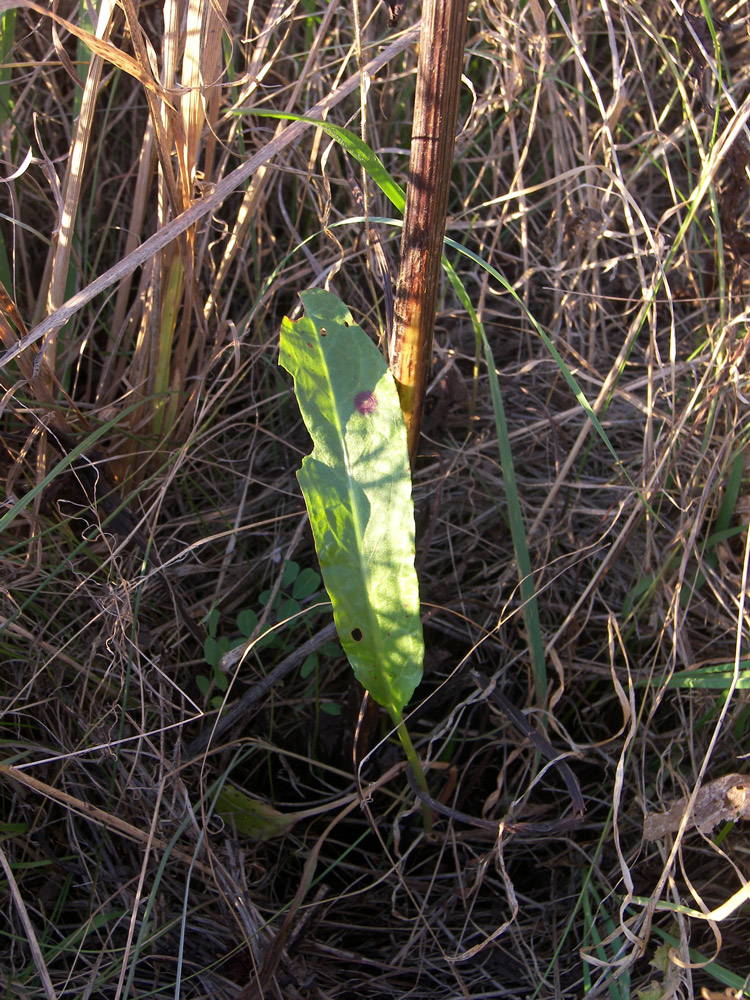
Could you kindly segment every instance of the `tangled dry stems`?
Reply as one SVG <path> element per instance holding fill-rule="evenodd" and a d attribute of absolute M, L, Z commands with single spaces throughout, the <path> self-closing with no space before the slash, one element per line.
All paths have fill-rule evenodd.
<path fill-rule="evenodd" d="M 737 771 L 747 727 L 743 699 L 714 689 L 668 687 L 670 676 L 709 663 L 732 663 L 744 623 L 745 262 L 722 248 L 718 206 L 726 179 L 711 150 L 712 127 L 693 91 L 680 16 L 669 8 L 472 4 L 449 235 L 497 266 L 516 297 L 465 258 L 455 263 L 484 323 L 498 366 L 535 578 L 551 686 L 549 706 L 534 705 L 491 401 L 470 323 L 447 291 L 437 321 L 435 379 L 415 487 L 428 662 L 410 725 L 425 759 L 451 765 L 435 772 L 434 796 L 473 816 L 551 820 L 571 810 L 561 780 L 473 686 L 468 668 L 478 665 L 572 761 L 588 807 L 584 824 L 558 837 L 492 839 L 459 823 L 437 818 L 434 840 L 425 841 L 399 759 L 379 716 L 366 712 L 341 657 L 321 656 L 313 684 L 297 671 L 263 700 L 228 741 L 191 760 L 184 750 L 213 714 L 195 679 L 207 670 L 198 630 L 216 608 L 219 634 L 237 638 L 236 616 L 278 583 L 286 560 L 316 566 L 294 473 L 309 446 L 274 355 L 279 322 L 302 288 L 328 279 L 373 336 L 383 336 L 379 299 L 350 182 L 357 173 L 343 153 L 310 127 L 279 148 L 286 124 L 248 114 L 251 106 L 305 113 L 400 35 L 385 33 L 385 11 L 362 11 L 358 37 L 349 7 L 241 9 L 202 6 L 203 28 L 152 3 L 111 14 L 99 60 L 31 4 L 7 21 L 1 136 L 4 177 L 1 274 L 13 303 L 2 331 L 6 350 L 68 297 L 125 260 L 155 230 L 164 242 L 76 311 L 64 329 L 20 354 L 2 370 L 3 515 L 15 512 L 2 537 L 2 680 L 4 913 L 2 983 L 8 995 L 237 997 L 264 964 L 317 843 L 319 877 L 296 912 L 268 994 L 289 997 L 579 996 L 583 988 L 694 987 L 717 980 L 674 964 L 655 972 L 660 930 L 709 956 L 717 949 L 707 925 L 623 904 L 624 896 L 692 902 L 689 883 L 711 910 L 733 892 L 745 861 L 736 834 L 718 845 L 688 836 L 676 858 L 667 843 L 643 844 L 642 815 L 694 787 L 698 775 Z M 355 88 L 330 114 L 365 135 L 397 180 L 404 184 L 415 53 L 403 44 L 363 96 Z M 311 812 L 278 838 L 250 839 L 211 811 L 217 783 L 227 779 L 284 812 Z M 742 105 L 746 90 L 747 22 L 728 10 L 722 100 Z M 309 633 L 285 624 L 278 645 L 244 659 L 231 677 L 230 703 Z M 593 431 L 524 310 L 540 323 L 596 408 L 620 465 Z M 263 162 L 191 228 L 173 222 L 256 154 Z M 748 972 L 736 914 L 718 961 L 741 978 Z M 39 487 L 59 459 L 106 424 L 84 461 Z M 334 805 L 392 774 L 325 835 Z M 107 475 L 128 507 L 87 502 Z M 370 215 L 391 215 L 381 192 L 365 186 Z M 396 262 L 396 236 L 383 225 L 387 254 Z"/>

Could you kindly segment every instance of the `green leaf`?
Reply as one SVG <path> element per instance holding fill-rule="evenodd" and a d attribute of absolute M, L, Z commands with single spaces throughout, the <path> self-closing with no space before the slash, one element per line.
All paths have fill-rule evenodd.
<path fill-rule="evenodd" d="M 289 559 L 285 564 L 282 575 L 281 589 L 286 590 L 298 577 L 300 570 L 299 564 Z"/>
<path fill-rule="evenodd" d="M 280 363 L 293 377 L 300 409 L 314 445 L 313 453 L 304 459 L 298 477 L 305 499 L 326 589 L 331 597 L 339 638 L 359 681 L 396 721 L 421 678 L 424 651 L 414 557 L 414 517 L 405 429 L 395 382 L 378 350 L 337 297 L 321 289 L 301 293 L 306 315 L 295 323 L 285 318 L 282 324 Z"/>
<path fill-rule="evenodd" d="M 300 669 L 300 674 L 301 678 L 305 679 L 314 672 L 318 665 L 318 656 L 316 652 L 313 652 L 306 657 Z"/>
<path fill-rule="evenodd" d="M 280 605 L 278 609 L 278 617 L 280 621 L 284 621 L 299 616 L 301 612 L 301 608 L 299 604 L 296 600 L 290 598 L 284 600 Z"/>
<path fill-rule="evenodd" d="M 307 567 L 300 574 L 294 584 L 292 594 L 294 598 L 301 601 L 315 593 L 320 588 L 320 575 L 311 568 Z"/>
<path fill-rule="evenodd" d="M 270 602 L 272 591 L 269 589 L 262 592 L 259 597 L 259 603 L 265 607 Z M 271 606 L 272 609 L 276 607 L 281 599 L 281 595 L 277 591 Z"/>
<path fill-rule="evenodd" d="M 257 625 L 258 617 L 256 613 L 251 609 L 245 609 L 238 614 L 237 619 L 238 628 L 242 635 L 248 638 L 252 635 Z"/>
<path fill-rule="evenodd" d="M 206 628 L 210 637 L 215 637 L 220 617 L 220 613 L 218 608 L 214 606 L 205 618 Z"/>
<path fill-rule="evenodd" d="M 281 835 L 291 828 L 298 817 L 294 814 L 286 816 L 261 800 L 253 799 L 235 787 L 225 784 L 216 798 L 215 812 L 224 819 L 233 821 L 239 832 L 256 839 L 265 840 Z"/>
<path fill-rule="evenodd" d="M 204 656 L 208 664 L 212 667 L 216 668 L 221 660 L 222 652 L 220 644 L 214 637 L 209 635 L 204 641 Z"/>
<path fill-rule="evenodd" d="M 277 631 L 273 630 L 265 631 L 257 640 L 255 644 L 255 649 L 270 648 L 279 648 L 282 644 L 279 638 Z"/>

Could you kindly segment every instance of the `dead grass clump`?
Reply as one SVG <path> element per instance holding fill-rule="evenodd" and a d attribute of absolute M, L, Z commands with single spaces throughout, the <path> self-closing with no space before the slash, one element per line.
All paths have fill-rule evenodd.
<path fill-rule="evenodd" d="M 436 801 L 433 836 L 427 838 L 400 752 L 382 716 L 364 703 L 336 646 L 316 639 L 328 620 L 295 472 L 310 445 L 276 358 L 276 332 L 302 289 L 329 281 L 375 339 L 385 335 L 380 272 L 371 267 L 364 213 L 372 217 L 393 269 L 398 251 L 390 204 L 343 151 L 310 125 L 251 114 L 255 110 L 326 117 L 363 135 L 398 183 L 405 183 L 413 89 L 416 7 L 389 33 L 386 12 L 341 5 L 103 5 L 94 26 L 83 9 L 46 10 L 28 1 L 0 12 L 0 341 L 0 482 L 0 739 L 0 895 L 9 920 L 0 937 L 0 982 L 9 997 L 186 997 L 301 997 L 556 997 L 742 989 L 748 968 L 744 904 L 723 912 L 748 875 L 738 831 L 683 829 L 644 841 L 642 820 L 712 780 L 742 772 L 746 740 L 746 394 L 745 114 L 748 36 L 742 8 L 723 8 L 718 51 L 702 13 L 612 5 L 472 4 L 448 237 L 499 269 L 504 284 L 451 247 L 447 250 L 482 321 L 497 365 L 538 603 L 537 636 L 524 618 L 487 369 L 471 323 L 448 286 L 439 305 L 434 376 L 415 486 L 427 664 L 409 723 Z M 576 776 L 587 810 L 579 824 L 563 768 L 541 756 L 528 731 L 543 735 Z M 529 648 L 543 648 L 550 696 L 536 703 Z M 476 669 L 526 718 L 514 721 L 471 676 Z M 597 433 L 560 368 L 573 374 L 608 439 Z M 219 711 L 244 706 L 223 730 Z M 285 677 L 252 694 L 280 666 Z M 313 639 L 303 664 L 292 654 Z"/>

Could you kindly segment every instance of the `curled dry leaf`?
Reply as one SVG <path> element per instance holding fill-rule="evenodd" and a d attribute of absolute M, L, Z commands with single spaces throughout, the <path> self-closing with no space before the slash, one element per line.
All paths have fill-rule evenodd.
<path fill-rule="evenodd" d="M 721 822 L 742 819 L 750 819 L 750 777 L 738 774 L 730 774 L 710 782 L 699 790 L 694 803 L 691 821 L 701 833 L 708 834 Z M 649 813 L 644 819 L 644 837 L 648 840 L 657 840 L 672 832 L 676 832 L 688 807 L 689 797 L 682 797 L 674 802 L 666 813 Z"/>

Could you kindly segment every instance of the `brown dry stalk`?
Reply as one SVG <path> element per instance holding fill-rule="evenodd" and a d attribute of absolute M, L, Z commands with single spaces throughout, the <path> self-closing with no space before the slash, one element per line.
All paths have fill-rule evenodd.
<path fill-rule="evenodd" d="M 427 0 L 423 8 L 408 186 L 401 247 L 401 259 L 396 293 L 394 330 L 390 346 L 390 366 L 397 383 L 407 429 L 407 439 L 412 466 L 416 457 L 428 378 L 431 369 L 433 335 L 457 117 L 458 102 L 466 34 L 468 0 Z"/>

